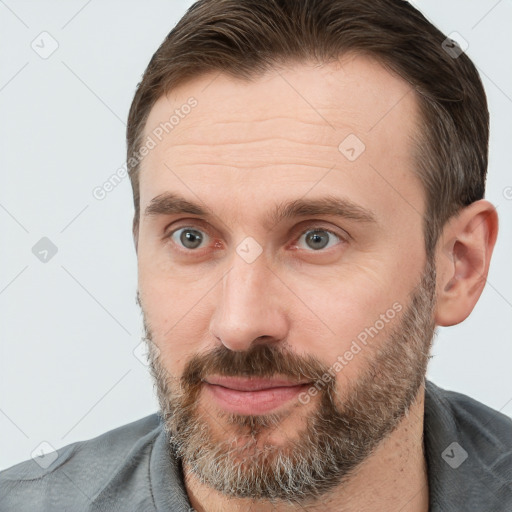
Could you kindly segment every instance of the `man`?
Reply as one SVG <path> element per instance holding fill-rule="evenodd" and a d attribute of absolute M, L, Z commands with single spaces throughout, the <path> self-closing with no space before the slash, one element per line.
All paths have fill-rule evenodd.
<path fill-rule="evenodd" d="M 0 510 L 239 511 L 512 511 L 512 420 L 466 396 L 441 389 L 424 379 L 435 327 L 458 324 L 472 312 L 485 284 L 498 227 L 496 210 L 484 197 L 487 162 L 488 116 L 484 90 L 471 60 L 403 0 L 203 0 L 193 5 L 155 53 L 139 85 L 130 111 L 127 138 L 135 211 L 133 230 L 139 268 L 138 303 L 142 309 L 151 365 L 161 409 L 158 413 L 90 440 L 60 448 L 56 462 L 44 471 L 29 460 L 0 473 Z"/>

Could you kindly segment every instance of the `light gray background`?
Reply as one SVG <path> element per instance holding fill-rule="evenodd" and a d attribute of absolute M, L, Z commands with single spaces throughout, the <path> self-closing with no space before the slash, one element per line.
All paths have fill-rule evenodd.
<path fill-rule="evenodd" d="M 125 122 L 136 84 L 155 50 L 192 1 L 30 1 L 0 0 L 0 38 L 1 180 L 0 193 L 1 262 L 0 289 L 1 332 L 0 373 L 0 470 L 30 457 L 34 450 L 48 452 L 48 445 L 55 448 L 93 437 L 158 410 L 148 369 L 132 352 L 139 344 L 142 331 L 140 312 L 135 303 L 136 281 L 136 258 L 131 235 L 133 209 L 129 178 L 125 178 L 102 202 L 91 194 L 123 165 L 125 152 Z M 467 52 L 479 68 L 488 96 L 491 114 L 490 161 L 487 198 L 497 206 L 500 217 L 500 233 L 486 288 L 472 315 L 462 325 L 438 331 L 428 375 L 437 384 L 469 395 L 512 416 L 512 199 L 511 148 L 512 135 L 511 0 L 450 0 L 443 2 L 418 0 L 413 3 L 446 34 L 457 32 L 470 44 Z M 48 237 L 59 250 L 46 264 L 35 257 L 31 248 L 43 237 Z M 51 50 L 52 40 L 40 34 L 45 30 L 60 46 L 45 60 L 30 47 L 34 40 L 40 52 Z"/>

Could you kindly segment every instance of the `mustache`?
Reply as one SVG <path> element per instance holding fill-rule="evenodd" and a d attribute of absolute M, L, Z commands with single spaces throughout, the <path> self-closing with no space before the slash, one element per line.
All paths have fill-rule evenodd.
<path fill-rule="evenodd" d="M 182 385 L 189 389 L 200 384 L 203 379 L 212 374 L 228 377 L 264 377 L 269 378 L 277 376 L 286 376 L 292 379 L 314 381 L 320 379 L 328 372 L 328 367 L 312 355 L 302 356 L 271 344 L 259 344 L 251 346 L 247 351 L 233 351 L 221 345 L 205 353 L 195 355 L 188 361 L 181 377 Z"/>

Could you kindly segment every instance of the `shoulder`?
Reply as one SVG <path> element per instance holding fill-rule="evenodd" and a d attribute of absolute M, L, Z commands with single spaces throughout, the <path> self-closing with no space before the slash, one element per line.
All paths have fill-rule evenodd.
<path fill-rule="evenodd" d="M 454 422 L 458 431 L 473 444 L 484 445 L 488 448 L 494 447 L 500 451 L 495 453 L 501 455 L 507 452 L 512 454 L 512 419 L 506 415 L 462 393 L 443 389 L 428 380 L 427 385 L 427 393 L 430 393 L 431 400 L 435 400 L 438 406 L 444 410 Z"/>
<path fill-rule="evenodd" d="M 135 470 L 145 459 L 149 459 L 151 448 L 162 428 L 160 416 L 155 413 L 148 416 L 106 432 L 94 438 L 69 444 L 50 454 L 45 455 L 44 460 L 29 459 L 0 472 L 0 507 L 1 511 L 48 510 L 70 506 L 80 511 L 79 503 L 89 506 L 121 471 L 127 475 Z"/>
<path fill-rule="evenodd" d="M 431 497 L 433 503 L 441 505 L 439 510 L 460 510 L 463 503 L 466 511 L 486 510 L 493 511 L 512 510 L 512 419 L 507 416 L 464 394 L 443 389 L 427 380 L 425 396 L 425 414 L 424 437 L 426 453 L 429 469 L 429 482 L 432 490 Z"/>

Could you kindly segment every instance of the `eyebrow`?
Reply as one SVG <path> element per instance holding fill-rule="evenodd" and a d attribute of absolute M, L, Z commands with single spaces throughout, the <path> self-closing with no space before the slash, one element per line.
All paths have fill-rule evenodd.
<path fill-rule="evenodd" d="M 267 215 L 264 224 L 266 228 L 272 227 L 283 220 L 298 217 L 325 215 L 341 217 L 363 223 L 377 223 L 375 215 L 372 211 L 361 206 L 347 199 L 331 195 L 319 198 L 309 199 L 302 198 L 276 204 Z M 188 214 L 206 217 L 212 216 L 211 212 L 204 207 L 174 193 L 166 192 L 153 198 L 145 210 L 144 216 L 153 216 L 179 214 Z"/>

